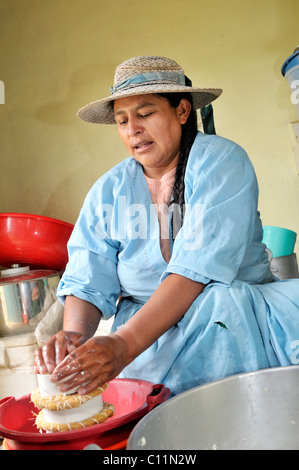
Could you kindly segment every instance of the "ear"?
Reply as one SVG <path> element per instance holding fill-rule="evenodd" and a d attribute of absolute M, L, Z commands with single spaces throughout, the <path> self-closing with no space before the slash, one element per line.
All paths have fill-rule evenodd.
<path fill-rule="evenodd" d="M 180 103 L 177 109 L 181 125 L 185 124 L 190 114 L 191 110 L 191 103 L 186 99 L 181 99 Z"/>

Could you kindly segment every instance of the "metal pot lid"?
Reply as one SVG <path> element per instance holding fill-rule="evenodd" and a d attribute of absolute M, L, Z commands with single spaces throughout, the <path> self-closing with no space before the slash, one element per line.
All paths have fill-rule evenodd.
<path fill-rule="evenodd" d="M 0 285 L 10 284 L 36 280 L 60 275 L 57 271 L 44 269 L 40 269 L 30 270 L 29 266 L 12 265 L 12 267 L 7 269 L 2 269 L 0 272 Z"/>

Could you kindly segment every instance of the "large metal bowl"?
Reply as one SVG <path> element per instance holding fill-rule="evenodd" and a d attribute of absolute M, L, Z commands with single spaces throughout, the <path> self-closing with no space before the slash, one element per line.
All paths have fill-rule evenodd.
<path fill-rule="evenodd" d="M 67 242 L 73 229 L 73 225 L 56 219 L 32 214 L 12 213 L 0 213 L 0 266 L 9 267 L 14 264 L 28 265 L 33 269 L 51 269 L 59 271 L 64 269 L 68 260 L 67 247 Z"/>
<path fill-rule="evenodd" d="M 299 450 L 299 366 L 291 366 L 263 370 L 234 376 L 192 389 L 172 398 L 152 411 L 137 424 L 130 436 L 127 447 L 130 450 L 253 450 Z"/>

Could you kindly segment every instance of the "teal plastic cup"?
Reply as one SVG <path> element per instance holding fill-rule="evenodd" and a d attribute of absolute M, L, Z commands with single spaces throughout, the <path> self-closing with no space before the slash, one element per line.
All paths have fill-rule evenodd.
<path fill-rule="evenodd" d="M 293 254 L 297 236 L 295 232 L 284 228 L 272 226 L 263 226 L 263 237 L 262 242 L 266 244 L 267 248 L 272 252 L 272 256 L 276 258 L 277 257 L 288 256 Z"/>

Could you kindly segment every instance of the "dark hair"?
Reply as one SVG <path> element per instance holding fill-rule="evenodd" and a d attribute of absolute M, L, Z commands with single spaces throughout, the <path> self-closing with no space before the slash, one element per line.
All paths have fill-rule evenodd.
<path fill-rule="evenodd" d="M 184 206 L 185 201 L 184 198 L 185 182 L 184 180 L 186 168 L 190 151 L 195 139 L 198 130 L 197 115 L 193 105 L 192 95 L 189 93 L 166 93 L 158 95 L 167 99 L 171 106 L 175 108 L 179 106 L 181 99 L 187 99 L 191 104 L 191 110 L 188 118 L 186 122 L 182 127 L 182 134 L 179 159 L 176 171 L 173 192 L 173 198 L 171 203 L 180 208 L 181 220 L 183 220 Z M 175 239 L 175 232 L 173 235 Z"/>

